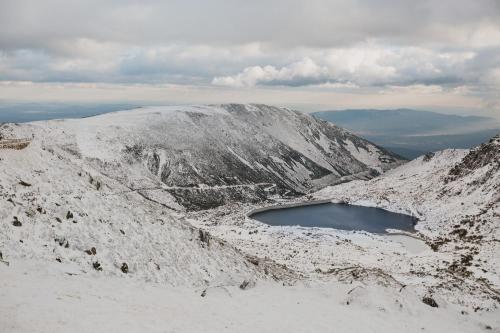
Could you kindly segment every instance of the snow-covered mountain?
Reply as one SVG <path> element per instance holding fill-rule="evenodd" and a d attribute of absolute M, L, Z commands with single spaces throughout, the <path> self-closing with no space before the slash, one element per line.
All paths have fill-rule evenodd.
<path fill-rule="evenodd" d="M 188 208 L 208 208 L 235 201 L 257 202 L 275 194 L 300 194 L 342 181 L 353 179 L 368 179 L 402 162 L 400 158 L 340 128 L 302 113 L 286 109 L 261 105 L 248 105 L 229 104 L 212 106 L 148 107 L 97 116 L 85 119 L 41 122 L 23 125 L 23 130 L 31 133 L 46 146 L 58 146 L 73 154 L 75 158 L 83 160 L 130 187 L 168 192 L 182 205 Z"/>

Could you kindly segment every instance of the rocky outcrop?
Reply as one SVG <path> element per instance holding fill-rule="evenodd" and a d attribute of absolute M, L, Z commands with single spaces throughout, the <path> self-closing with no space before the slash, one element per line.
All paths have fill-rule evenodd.
<path fill-rule="evenodd" d="M 491 139 L 487 142 L 473 149 L 457 164 L 450 170 L 446 181 L 454 181 L 460 178 L 463 178 L 477 170 L 485 167 L 489 169 L 482 178 L 483 181 L 489 178 L 500 170 L 500 134 Z"/>

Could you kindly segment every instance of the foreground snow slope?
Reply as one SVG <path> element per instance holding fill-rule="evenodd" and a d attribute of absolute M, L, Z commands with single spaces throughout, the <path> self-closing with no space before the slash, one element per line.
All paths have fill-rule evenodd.
<path fill-rule="evenodd" d="M 178 202 L 189 208 L 208 208 L 229 202 L 240 201 L 258 202 L 274 194 L 303 193 L 335 183 L 342 177 L 369 178 L 400 163 L 398 157 L 338 127 L 305 114 L 286 109 L 260 105 L 229 104 L 216 106 L 196 106 L 150 107 L 112 113 L 84 119 L 42 122 L 22 125 L 23 130 L 47 147 L 58 146 L 73 154 L 77 158 L 102 170 L 110 176 L 132 187 L 162 189 L 176 198 Z"/>
<path fill-rule="evenodd" d="M 243 290 L 233 286 L 224 286 L 207 289 L 201 298 L 202 289 L 173 288 L 168 286 L 110 277 L 91 277 L 84 275 L 66 275 L 73 270 L 64 264 L 41 265 L 30 262 L 23 262 L 10 267 L 0 266 L 0 331 L 12 333 L 19 332 L 41 333 L 76 332 L 233 332 L 313 332 L 385 332 L 389 333 L 412 332 L 498 332 L 500 317 L 497 312 L 463 312 L 460 307 L 438 300 L 441 308 L 433 308 L 422 303 L 410 287 L 400 290 L 358 283 L 346 284 L 333 281 L 311 285 L 302 282 L 292 286 L 284 286 L 273 283 L 259 283 L 255 288 Z"/>

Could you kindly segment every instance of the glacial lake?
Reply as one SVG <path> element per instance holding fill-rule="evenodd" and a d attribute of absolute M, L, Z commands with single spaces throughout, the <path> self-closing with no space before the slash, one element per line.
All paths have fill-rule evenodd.
<path fill-rule="evenodd" d="M 386 229 L 396 229 L 411 232 L 415 231 L 414 227 L 418 219 L 408 215 L 394 213 L 378 208 L 367 207 L 344 204 L 326 203 L 302 206 L 272 209 L 252 214 L 250 217 L 266 224 L 274 226 L 293 226 L 312 227 L 331 228 L 343 230 L 362 230 L 373 233 L 387 233 Z"/>

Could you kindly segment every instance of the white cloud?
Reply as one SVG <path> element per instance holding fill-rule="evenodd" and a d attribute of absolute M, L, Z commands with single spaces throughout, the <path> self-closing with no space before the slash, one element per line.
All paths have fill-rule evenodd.
<path fill-rule="evenodd" d="M 439 83 L 455 85 L 460 80 L 468 63 L 474 60 L 475 53 L 462 51 L 450 52 L 441 52 L 428 49 L 413 47 L 389 47 L 372 42 L 368 42 L 349 48 L 339 48 L 323 50 L 302 50 L 302 53 L 310 54 L 309 56 L 280 67 L 269 65 L 248 67 L 234 75 L 214 77 L 212 84 L 219 85 L 241 87 L 245 86 L 250 87 L 258 85 L 283 85 L 290 86 L 313 85 L 337 83 L 344 84 L 348 82 L 358 86 L 411 85 L 419 83 L 426 85 Z"/>
<path fill-rule="evenodd" d="M 263 84 L 282 83 L 285 85 L 293 85 L 294 82 L 301 86 L 302 81 L 313 82 L 317 82 L 327 77 L 328 72 L 328 68 L 318 66 L 314 61 L 309 58 L 305 58 L 297 62 L 292 63 L 288 66 L 277 69 L 276 67 L 269 65 L 263 67 L 259 66 L 246 67 L 242 72 L 234 76 L 215 77 L 212 82 L 213 84 L 218 85 L 231 86 L 235 87 L 254 86 L 258 84 Z"/>

